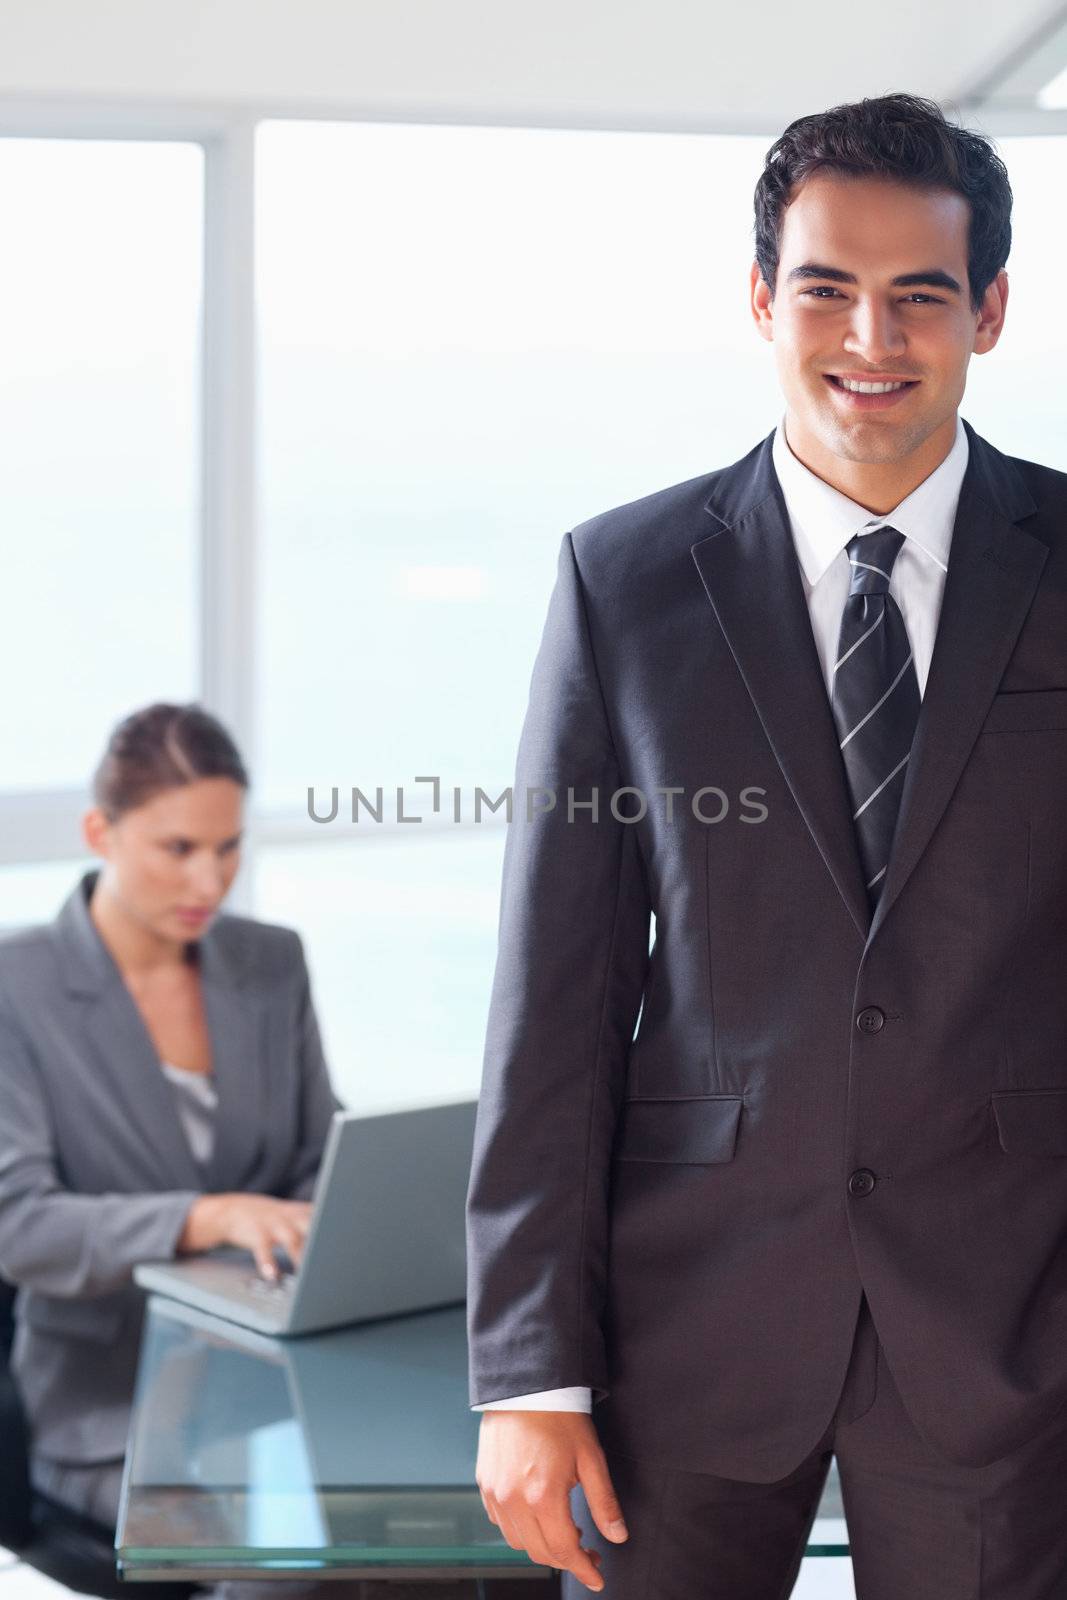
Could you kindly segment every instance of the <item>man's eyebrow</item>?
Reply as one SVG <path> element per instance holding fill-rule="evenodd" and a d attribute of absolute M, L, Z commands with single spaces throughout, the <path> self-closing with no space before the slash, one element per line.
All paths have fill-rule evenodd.
<path fill-rule="evenodd" d="M 890 280 L 894 287 L 916 287 L 920 286 L 935 287 L 957 294 L 962 294 L 962 287 L 954 277 L 942 269 L 934 267 L 899 275 Z M 840 269 L 813 262 L 806 262 L 791 269 L 786 277 L 789 282 L 815 278 L 850 284 L 854 284 L 858 281 L 855 275 Z"/>

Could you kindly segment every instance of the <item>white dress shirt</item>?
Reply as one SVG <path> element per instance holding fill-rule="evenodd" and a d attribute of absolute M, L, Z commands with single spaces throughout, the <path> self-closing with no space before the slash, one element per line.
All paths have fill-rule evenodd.
<path fill-rule="evenodd" d="M 833 670 L 851 574 L 846 546 L 855 535 L 889 523 L 906 536 L 892 568 L 889 590 L 900 608 L 912 647 L 920 694 L 924 693 L 938 625 L 957 505 L 970 450 L 965 430 L 957 412 L 955 441 L 945 459 L 890 512 L 877 517 L 817 476 L 794 455 L 786 439 L 784 415 L 779 422 L 772 443 L 772 461 L 781 486 L 828 697 L 832 691 Z M 531 1409 L 592 1411 L 591 1389 L 577 1385 L 478 1404 L 471 1409 Z"/>

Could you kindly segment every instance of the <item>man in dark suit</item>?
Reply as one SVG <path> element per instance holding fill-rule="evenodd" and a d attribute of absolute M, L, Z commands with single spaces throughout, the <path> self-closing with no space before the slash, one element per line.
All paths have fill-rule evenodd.
<path fill-rule="evenodd" d="M 969 360 L 996 346 L 1006 312 L 1011 193 L 1004 166 L 984 138 L 948 123 L 933 102 L 898 94 L 800 119 L 771 147 L 758 186 L 750 305 L 758 334 L 771 341 L 787 409 L 777 428 L 735 464 L 599 515 L 565 535 L 520 743 L 468 1207 L 470 1402 L 484 1411 L 476 1476 L 488 1513 L 512 1546 L 562 1570 L 563 1594 L 777 1600 L 791 1592 L 833 1453 L 837 1458 L 859 1600 L 1053 1600 L 1067 1585 L 1067 474 L 1001 453 L 958 416 Z"/>

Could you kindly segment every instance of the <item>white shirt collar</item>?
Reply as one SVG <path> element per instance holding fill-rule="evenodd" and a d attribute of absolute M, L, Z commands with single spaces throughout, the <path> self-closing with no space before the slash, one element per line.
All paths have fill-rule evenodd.
<path fill-rule="evenodd" d="M 858 531 L 890 523 L 916 543 L 946 572 L 960 489 L 969 457 L 969 444 L 958 411 L 955 441 L 946 458 L 890 512 L 877 517 L 819 477 L 795 456 L 786 440 L 784 414 L 777 425 L 772 444 L 772 460 L 783 492 L 800 564 L 809 585 L 813 588 L 833 561 Z"/>

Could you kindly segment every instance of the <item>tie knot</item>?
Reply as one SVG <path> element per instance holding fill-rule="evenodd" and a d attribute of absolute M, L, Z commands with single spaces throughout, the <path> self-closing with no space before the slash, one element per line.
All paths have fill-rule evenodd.
<path fill-rule="evenodd" d="M 875 594 L 887 594 L 893 565 L 906 537 L 901 531 L 889 525 L 883 525 L 875 529 L 855 535 L 848 543 L 847 552 L 851 567 L 850 595 Z"/>

